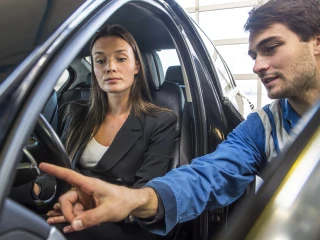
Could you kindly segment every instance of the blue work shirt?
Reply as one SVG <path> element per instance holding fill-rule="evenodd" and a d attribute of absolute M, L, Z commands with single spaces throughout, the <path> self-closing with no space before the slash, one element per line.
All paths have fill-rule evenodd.
<path fill-rule="evenodd" d="M 165 235 L 178 223 L 191 220 L 197 217 L 206 209 L 211 209 L 220 208 L 228 205 L 235 201 L 242 195 L 249 184 L 255 179 L 255 175 L 259 175 L 264 166 L 275 156 L 281 153 L 281 151 L 290 138 L 290 131 L 298 121 L 300 117 L 290 105 L 287 99 L 277 100 L 258 111 L 249 115 L 248 118 L 229 134 L 226 140 L 218 146 L 214 152 L 198 158 L 194 159 L 190 165 L 186 165 L 171 171 L 163 177 L 156 178 L 147 183 L 145 186 L 153 188 L 161 199 L 164 209 L 164 222 L 162 219 L 162 224 L 157 223 L 144 225 L 148 230 L 161 235 Z"/>

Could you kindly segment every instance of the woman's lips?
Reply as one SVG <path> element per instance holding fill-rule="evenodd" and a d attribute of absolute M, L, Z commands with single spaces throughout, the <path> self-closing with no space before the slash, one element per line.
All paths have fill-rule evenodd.
<path fill-rule="evenodd" d="M 108 81 L 117 81 L 122 79 L 119 78 L 108 78 L 104 81 L 110 82 Z"/>

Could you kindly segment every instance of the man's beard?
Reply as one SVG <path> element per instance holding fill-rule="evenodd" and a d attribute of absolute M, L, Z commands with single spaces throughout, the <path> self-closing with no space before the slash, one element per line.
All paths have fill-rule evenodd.
<path fill-rule="evenodd" d="M 299 58 L 296 58 L 300 60 L 293 63 L 288 70 L 296 74 L 291 74 L 295 79 L 287 79 L 282 72 L 275 72 L 271 74 L 267 74 L 269 76 L 276 76 L 280 79 L 276 80 L 279 81 L 276 91 L 275 91 L 271 87 L 270 91 L 266 88 L 269 98 L 274 99 L 289 98 L 300 99 L 300 98 L 304 99 L 310 90 L 313 90 L 319 88 L 319 84 L 317 78 L 317 67 L 313 61 L 312 56 L 307 48 L 304 48 L 301 52 Z M 266 77 L 266 74 L 258 74 L 260 78 Z"/>
<path fill-rule="evenodd" d="M 290 81 L 284 77 L 284 75 L 278 72 L 273 74 L 274 75 L 278 76 L 279 80 L 278 79 L 280 85 L 279 89 L 275 92 L 271 87 L 270 91 L 266 88 L 269 98 L 273 99 L 290 98 L 299 98 L 306 94 L 308 91 L 317 88 L 316 74 L 316 70 L 314 67 L 314 69 L 304 72 L 295 77 L 293 81 Z"/>

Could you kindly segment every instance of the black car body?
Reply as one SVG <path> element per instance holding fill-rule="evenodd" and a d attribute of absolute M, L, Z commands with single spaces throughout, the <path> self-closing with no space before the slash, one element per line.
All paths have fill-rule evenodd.
<path fill-rule="evenodd" d="M 176 83 L 182 91 L 183 100 L 176 103 L 179 107 L 181 139 L 176 163 L 172 167 L 190 163 L 192 158 L 211 152 L 226 138 L 227 134 L 241 122 L 250 111 L 249 103 L 241 95 L 225 63 L 211 42 L 180 6 L 175 1 L 149 0 L 87 0 L 49 0 L 45 1 L 33 0 L 23 1 L 5 0 L 0 3 L 0 27 L 1 31 L 0 58 L 0 180 L 0 204 L 1 208 L 0 221 L 0 239 L 22 239 L 46 239 L 52 230 L 46 223 L 28 211 L 23 210 L 14 202 L 7 198 L 15 180 L 14 174 L 23 155 L 23 149 L 37 126 L 42 124 L 38 114 L 43 113 L 57 132 L 61 114 L 59 108 L 66 100 L 68 94 L 82 91 L 85 87 L 86 77 L 90 72 L 90 63 L 85 59 L 89 55 L 88 43 L 95 32 L 105 24 L 120 24 L 132 33 L 142 51 L 156 53 L 169 49 L 175 50 L 180 63 L 180 80 Z M 193 227 L 188 233 L 190 239 L 207 239 L 209 226 L 225 221 L 219 216 L 225 216 L 223 210 L 216 212 L 205 212 L 202 217 L 191 223 Z M 67 70 L 67 77 L 57 92 L 53 90 L 61 76 Z M 50 133 L 42 140 L 51 139 L 48 143 L 42 143 L 48 149 L 56 137 L 55 133 Z M 157 95 L 162 86 L 152 86 L 153 96 Z M 28 168 L 32 165 L 33 171 L 37 167 L 29 163 Z M 57 152 L 56 160 L 62 154 Z M 59 165 L 68 166 L 64 161 Z M 34 229 L 35 224 L 41 226 Z M 24 176 L 18 172 L 18 177 Z M 50 111 L 52 115 L 45 112 Z"/>

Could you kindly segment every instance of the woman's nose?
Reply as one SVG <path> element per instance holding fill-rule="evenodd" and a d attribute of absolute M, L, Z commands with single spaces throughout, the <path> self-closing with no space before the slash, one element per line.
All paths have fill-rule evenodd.
<path fill-rule="evenodd" d="M 116 64 L 113 62 L 115 61 L 109 60 L 106 66 L 106 70 L 108 73 L 116 71 Z"/>

